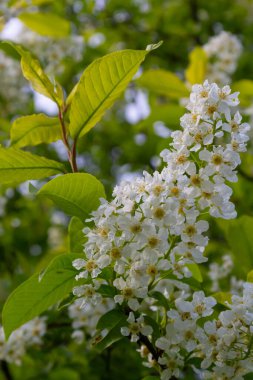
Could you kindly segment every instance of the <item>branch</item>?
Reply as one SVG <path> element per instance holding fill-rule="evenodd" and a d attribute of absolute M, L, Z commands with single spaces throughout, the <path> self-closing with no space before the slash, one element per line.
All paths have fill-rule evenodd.
<path fill-rule="evenodd" d="M 158 363 L 159 356 L 158 352 L 151 342 L 150 342 L 148 338 L 141 333 L 139 333 L 139 342 L 143 343 L 148 349 L 149 351 L 152 355 L 154 360 L 156 360 Z"/>
<path fill-rule="evenodd" d="M 0 360 L 0 363 L 1 369 L 4 375 L 6 380 L 13 380 L 12 374 L 11 373 L 7 362 L 3 360 Z"/>

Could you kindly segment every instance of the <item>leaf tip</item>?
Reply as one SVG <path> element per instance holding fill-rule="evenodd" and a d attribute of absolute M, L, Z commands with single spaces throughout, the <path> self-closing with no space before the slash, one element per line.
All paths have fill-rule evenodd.
<path fill-rule="evenodd" d="M 149 52 L 154 50 L 160 47 L 163 43 L 162 39 L 160 42 L 159 40 L 159 42 L 155 44 L 151 44 L 147 45 L 146 50 L 147 51 Z"/>

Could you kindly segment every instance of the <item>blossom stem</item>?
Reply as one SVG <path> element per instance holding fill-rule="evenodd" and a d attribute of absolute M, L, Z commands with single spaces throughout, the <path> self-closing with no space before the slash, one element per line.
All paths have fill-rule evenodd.
<path fill-rule="evenodd" d="M 147 336 L 145 336 L 141 333 L 139 333 L 139 342 L 144 344 L 148 349 L 151 354 L 152 354 L 153 358 L 156 362 L 158 362 L 159 356 L 159 354 L 156 349 L 150 341 Z"/>

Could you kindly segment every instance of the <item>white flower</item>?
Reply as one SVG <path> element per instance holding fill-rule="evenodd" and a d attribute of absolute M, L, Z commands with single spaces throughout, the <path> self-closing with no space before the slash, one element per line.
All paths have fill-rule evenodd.
<path fill-rule="evenodd" d="M 238 59 L 240 55 L 242 50 L 242 46 L 240 42 L 237 37 L 227 32 L 223 31 L 218 35 L 211 38 L 203 47 L 206 53 L 209 60 L 207 68 L 207 76 L 210 81 L 213 81 L 219 84 L 228 84 L 231 80 L 230 75 L 235 71 Z M 225 94 L 225 99 L 230 93 L 229 88 L 230 87 L 226 86 L 224 93 L 221 93 L 221 100 Z"/>
<path fill-rule="evenodd" d="M 127 327 L 122 327 L 121 330 L 122 335 L 127 336 L 131 335 L 131 341 L 133 342 L 137 342 L 140 338 L 139 334 L 141 334 L 145 336 L 151 335 L 153 331 L 152 327 L 144 324 L 144 320 L 143 316 L 138 317 L 140 318 L 135 318 L 134 313 L 130 311 L 127 321 L 129 323 Z"/>
<path fill-rule="evenodd" d="M 203 291 L 198 291 L 200 292 L 195 292 L 193 295 L 193 299 L 191 302 L 178 299 L 177 299 L 175 303 L 179 311 L 183 312 L 187 312 L 191 314 L 191 318 L 196 319 L 207 316 L 211 315 L 213 312 L 213 306 L 217 303 L 215 299 L 212 297 L 205 297 L 205 295 Z"/>

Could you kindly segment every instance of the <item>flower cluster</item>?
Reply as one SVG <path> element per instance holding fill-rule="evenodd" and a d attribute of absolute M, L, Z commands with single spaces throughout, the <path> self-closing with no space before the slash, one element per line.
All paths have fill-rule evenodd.
<path fill-rule="evenodd" d="M 149 337 L 152 333 L 152 327 L 146 325 L 143 316 L 145 309 L 154 310 L 155 297 L 153 291 L 162 293 L 166 297 L 166 287 L 160 285 L 167 278 L 185 281 L 192 276 L 191 270 L 197 264 L 208 261 L 203 252 L 209 240 L 205 233 L 208 229 L 208 222 L 204 219 L 205 214 L 230 220 L 236 216 L 235 208 L 230 199 L 232 191 L 228 184 L 237 180 L 236 168 L 240 163 L 239 153 L 245 151 L 248 138 L 249 125 L 241 122 L 241 117 L 237 109 L 239 102 L 237 93 L 232 94 L 229 85 L 221 88 L 214 83 L 210 84 L 206 81 L 203 85 L 194 85 L 187 108 L 188 112 L 181 119 L 182 130 L 173 132 L 170 147 L 162 152 L 161 156 L 166 164 L 161 172 L 156 171 L 152 176 L 145 172 L 142 178 L 138 178 L 130 183 L 124 182 L 115 187 L 111 203 L 103 200 L 101 205 L 88 221 L 94 224 L 94 228 L 86 227 L 84 231 L 88 241 L 84 244 L 84 256 L 74 261 L 73 265 L 79 272 L 76 277 L 78 284 L 73 291 L 78 298 L 80 307 L 94 305 L 101 301 L 100 286 L 106 284 L 114 287 L 114 302 L 122 307 L 128 317 L 128 325 L 121 329 L 122 334 L 131 336 L 131 340 L 135 341 L 142 336 Z M 208 334 L 204 328 L 201 334 L 196 322 L 213 314 L 213 308 L 216 303 L 213 297 L 206 297 L 203 292 L 195 292 L 191 301 L 187 300 L 191 293 L 182 289 L 167 315 L 169 319 L 166 329 L 167 333 L 156 342 L 160 352 L 158 362 L 162 370 L 162 380 L 168 379 L 172 376 L 177 376 L 186 363 L 186 356 L 202 344 Z M 209 342 L 205 368 L 208 368 L 215 360 L 213 355 L 208 356 L 212 349 Z M 105 270 L 110 268 L 112 275 L 109 280 L 104 274 Z M 192 334 L 187 342 L 184 337 L 185 329 Z M 224 360 L 226 364 L 233 351 L 229 351 Z M 227 327 L 226 322 L 222 321 L 222 326 Z M 178 341 L 182 342 L 181 348 Z"/>
<path fill-rule="evenodd" d="M 89 305 L 85 308 L 80 308 L 80 303 L 78 299 L 68 307 L 68 311 L 69 317 L 72 321 L 72 326 L 73 330 L 72 337 L 76 343 L 81 344 L 85 339 L 89 340 L 95 336 L 96 332 L 96 326 L 99 319 L 103 315 L 110 310 L 114 308 L 115 304 L 112 299 L 102 299 L 94 305 Z"/>
<path fill-rule="evenodd" d="M 68 62 L 70 58 L 76 62 L 81 61 L 84 49 L 84 41 L 82 36 L 75 35 L 58 39 L 53 39 L 45 36 L 41 36 L 34 32 L 23 26 L 22 30 L 15 38 L 15 42 L 23 45 L 37 55 L 41 61 L 44 67 L 46 72 L 52 75 L 60 75 L 64 70 L 64 62 Z"/>
<path fill-rule="evenodd" d="M 29 91 L 27 88 L 27 82 L 21 74 L 21 70 L 19 62 L 9 57 L 0 51 L 0 81 L 1 83 L 0 94 L 2 110 L 2 113 L 11 114 L 18 112 L 26 105 L 29 99 Z"/>
<path fill-rule="evenodd" d="M 47 73 L 51 76 L 61 75 L 64 71 L 70 59 L 79 62 L 82 58 L 84 47 L 83 37 L 75 35 L 59 39 L 53 39 L 41 36 L 23 26 L 23 27 L 19 34 L 12 38 L 15 42 L 23 45 L 37 56 L 40 60 Z M 2 110 L 6 115 L 18 113 L 26 107 L 31 96 L 31 91 L 26 80 L 21 74 L 20 63 L 7 55 L 3 52 L 0 52 L 0 79 L 1 85 L 0 94 Z"/>
<path fill-rule="evenodd" d="M 240 42 L 237 37 L 227 32 L 223 31 L 218 35 L 211 38 L 203 47 L 206 53 L 208 58 L 207 77 L 210 81 L 213 81 L 221 85 L 228 84 L 231 82 L 231 76 L 234 72 L 236 68 L 238 59 L 241 54 L 242 50 L 242 46 Z"/>
<path fill-rule="evenodd" d="M 167 312 L 168 322 L 166 326 L 166 335 L 160 338 L 156 341 L 156 345 L 163 353 L 158 362 L 166 367 L 162 372 L 161 379 L 165 380 L 169 379 L 173 376 L 178 377 L 184 368 L 188 365 L 192 366 L 199 375 L 201 379 L 211 380 L 242 379 L 244 375 L 253 371 L 253 365 L 251 352 L 253 325 L 253 283 L 244 283 L 243 297 L 235 296 L 232 297 L 231 303 L 228 303 L 228 309 L 219 313 L 218 317 L 205 321 L 205 317 L 211 316 L 214 312 L 213 308 L 217 301 L 212 297 L 206 297 L 202 291 L 193 293 L 192 301 L 178 298 L 175 302 L 175 309 L 171 309 Z M 192 363 L 194 363 L 194 358 L 199 358 L 201 370 L 197 370 Z"/>
<path fill-rule="evenodd" d="M 4 332 L 2 326 L 0 329 L 0 360 L 4 360 L 10 363 L 14 363 L 20 366 L 22 358 L 25 354 L 28 348 L 32 346 L 40 346 L 42 343 L 42 338 L 46 332 L 46 324 L 45 317 L 39 317 L 41 318 L 36 318 L 22 326 L 18 329 L 13 332 L 6 342 Z"/>
<path fill-rule="evenodd" d="M 219 281 L 222 279 L 227 278 L 227 277 L 231 272 L 234 266 L 234 264 L 230 255 L 228 254 L 227 254 L 221 257 L 222 262 L 220 264 L 215 262 L 211 263 L 209 267 L 209 270 L 208 275 L 212 282 L 211 290 L 214 292 L 221 291 Z"/>

